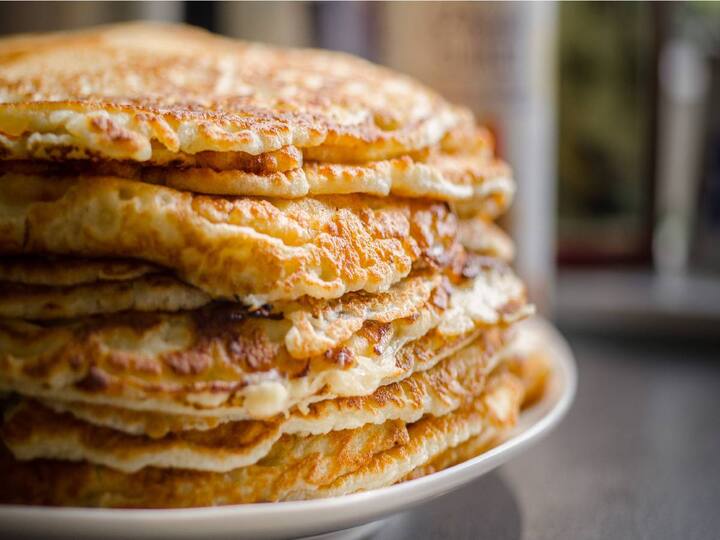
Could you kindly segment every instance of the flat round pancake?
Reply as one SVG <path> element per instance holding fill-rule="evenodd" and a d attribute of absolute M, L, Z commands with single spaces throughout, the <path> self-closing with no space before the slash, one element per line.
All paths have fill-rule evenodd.
<path fill-rule="evenodd" d="M 487 328 L 510 323 L 528 314 L 523 285 L 507 267 L 490 264 L 463 267 L 465 274 L 475 273 L 457 284 L 446 282 L 408 316 L 390 321 L 367 320 L 348 338 L 335 344 L 330 330 L 323 334 L 329 338 L 325 352 L 305 358 L 292 357 L 298 325 L 287 318 L 274 318 L 228 306 L 177 314 L 131 313 L 49 325 L 41 325 L 9 320 L 0 321 L 0 388 L 42 398 L 97 403 L 168 413 L 208 416 L 232 415 L 236 418 L 267 418 L 297 405 L 331 397 L 365 395 L 386 384 L 405 378 L 420 365 L 427 369 Z M 318 317 L 315 331 L 322 329 L 322 317 Z M 346 333 L 340 332 L 335 339 L 341 340 Z"/>
<path fill-rule="evenodd" d="M 377 424 L 367 424 L 360 428 L 307 437 L 285 435 L 273 447 L 270 453 L 256 464 L 221 473 L 148 467 L 131 475 L 101 466 L 45 460 L 38 460 L 23 464 L 6 455 L 0 457 L 0 470 L 3 480 L 0 490 L 0 502 L 78 506 L 133 507 L 186 507 L 316 498 L 341 495 L 393 484 L 449 449 L 483 433 L 488 429 L 496 430 L 511 426 L 519 408 L 523 393 L 522 382 L 507 372 L 502 372 L 489 378 L 487 391 L 465 406 L 441 417 L 428 415 L 409 426 L 398 420 Z"/>
<path fill-rule="evenodd" d="M 35 321 L 70 318 L 127 311 L 172 311 L 196 309 L 211 302 L 210 296 L 196 288 L 183 282 L 161 268 L 138 261 L 126 260 L 82 259 L 52 256 L 39 257 L 27 256 L 23 257 L 0 257 L 0 318 L 17 318 Z M 386 320 L 409 302 L 425 301 L 441 276 L 425 271 L 415 271 L 407 278 L 391 287 L 388 292 L 371 294 L 361 292 L 349 293 L 336 300 L 316 300 L 305 298 L 298 302 L 274 303 L 273 313 L 291 313 L 297 325 L 302 324 L 304 329 L 294 340 L 293 354 L 313 355 L 309 339 L 322 344 L 326 338 L 313 330 L 313 324 L 323 324 L 329 332 L 328 322 L 302 322 L 307 316 L 307 309 L 333 319 L 332 332 L 337 333 L 342 322 L 345 337 L 358 328 L 364 316 L 361 312 L 386 314 Z M 512 259 L 513 244 L 503 231 L 493 224 L 476 217 L 459 221 L 459 240 L 474 253 L 508 262 Z M 465 257 L 458 249 L 458 257 Z"/>
<path fill-rule="evenodd" d="M 216 198 L 129 180 L 106 177 L 63 179 L 7 175 L 0 177 L 0 253 L 50 253 L 91 257 L 132 257 L 152 262 L 176 271 L 181 279 L 217 298 L 239 301 L 257 307 L 272 301 L 295 299 L 305 295 L 320 298 L 337 298 L 350 291 L 381 292 L 410 273 L 414 264 L 426 260 L 441 260 L 453 248 L 457 220 L 445 204 L 415 199 L 383 198 L 355 195 L 296 199 Z"/>
<path fill-rule="evenodd" d="M 492 256 L 506 262 L 514 260 L 515 248 L 511 238 L 498 226 L 494 223 L 486 218 L 478 216 L 463 218 L 458 220 L 458 241 L 469 251 L 475 253 Z"/>
<path fill-rule="evenodd" d="M 18 284 L 63 287 L 102 282 L 126 281 L 161 272 L 160 268 L 140 261 L 115 259 L 87 259 L 72 257 L 61 257 L 49 255 L 42 256 L 0 257 L 0 281 Z"/>
<path fill-rule="evenodd" d="M 7 276 L 20 282 L 0 281 L 0 317 L 39 320 L 63 319 L 125 311 L 174 311 L 195 309 L 211 303 L 211 299 L 207 294 L 158 269 L 153 273 L 123 280 L 99 281 L 63 286 L 24 284 L 29 279 L 43 280 L 50 283 L 54 280 L 63 281 L 66 275 L 54 275 L 53 269 L 43 274 L 40 269 L 32 268 L 37 261 L 31 260 L 27 265 L 34 271 L 24 276 L 21 271 L 23 265 L 21 259 L 15 259 L 12 264 L 15 275 Z M 442 274 L 426 271 L 416 271 L 384 292 L 375 294 L 360 292 L 349 293 L 338 299 L 322 300 L 305 297 L 297 301 L 276 303 L 272 307 L 273 316 L 287 317 L 294 324 L 287 342 L 288 349 L 294 356 L 305 357 L 323 352 L 329 347 L 348 337 L 367 320 L 381 320 L 386 322 L 399 317 L 408 316 L 428 299 L 433 290 L 439 286 L 442 279 Z M 90 279 L 92 269 L 75 264 L 80 279 L 85 272 Z M 0 274 L 3 270 L 3 259 L 0 257 Z M 95 265 L 96 261 L 88 261 L 89 266 Z M 128 271 L 132 263 L 127 262 Z"/>
<path fill-rule="evenodd" d="M 451 106 L 434 93 L 413 80 L 349 55 L 325 51 L 282 49 L 221 38 L 190 27 L 153 23 L 135 23 L 74 32 L 7 38 L 0 41 L 0 149 L 6 158 L 37 159 L 86 159 L 92 157 L 152 162 L 159 148 L 163 153 L 240 152 L 255 155 L 276 151 L 284 147 L 313 148 L 312 160 L 343 162 L 385 159 L 438 143 L 447 131 L 470 118 L 469 112 Z"/>
<path fill-rule="evenodd" d="M 110 281 L 61 287 L 17 284 L 0 281 L 0 317 L 33 320 L 65 319 L 91 315 L 129 311 L 151 312 L 160 311 L 167 312 L 196 309 L 211 302 L 210 296 L 204 292 L 179 280 L 171 275 L 163 274 L 153 274 L 123 281 Z"/>
<path fill-rule="evenodd" d="M 502 370 L 488 379 L 487 386 L 482 395 L 465 407 L 441 417 L 427 416 L 408 427 L 409 441 L 375 455 L 361 467 L 322 486 L 314 493 L 305 491 L 291 498 L 316 498 L 338 496 L 383 487 L 401 481 L 418 468 L 432 461 L 438 456 L 470 439 L 510 428 L 515 424 L 524 392 L 522 381 Z"/>
<path fill-rule="evenodd" d="M 493 329 L 483 333 L 474 341 L 428 369 L 422 363 L 413 374 L 402 380 L 379 388 L 369 395 L 337 398 L 314 402 L 302 408 L 294 408 L 289 413 L 266 421 L 272 423 L 282 422 L 283 433 L 320 434 L 331 430 L 355 428 L 367 422 L 378 423 L 394 417 L 413 422 L 419 410 L 436 415 L 442 414 L 459 406 L 460 402 L 457 397 L 465 394 L 468 388 L 475 389 L 482 381 L 482 376 L 501 361 L 508 362 L 502 346 L 507 340 L 507 331 Z M 58 413 L 69 412 L 76 418 L 98 426 L 106 427 L 132 435 L 144 435 L 156 439 L 178 432 L 211 430 L 227 422 L 233 421 L 232 417 L 218 417 L 173 415 L 79 402 L 43 401 L 44 405 Z"/>
<path fill-rule="evenodd" d="M 407 481 L 423 477 L 445 469 L 473 458 L 491 449 L 496 446 L 501 442 L 502 430 L 497 429 L 492 426 L 488 426 L 481 433 L 454 447 L 449 448 L 439 454 L 429 462 L 412 470 L 402 481 Z"/>
<path fill-rule="evenodd" d="M 512 200 L 515 188 L 509 166 L 493 157 L 488 133 L 479 128 L 474 138 L 480 141 L 468 140 L 468 150 L 443 152 L 441 147 L 387 160 L 353 164 L 308 161 L 284 170 L 263 171 L 256 167 L 250 170 L 192 166 L 161 167 L 118 161 L 72 161 L 54 162 L 32 161 L 0 161 L 0 172 L 39 176 L 113 176 L 143 181 L 192 192 L 221 195 L 296 198 L 308 196 L 361 193 L 379 196 L 423 197 L 449 201 L 465 201 L 487 215 L 497 215 L 506 210 Z"/>
<path fill-rule="evenodd" d="M 400 382 L 379 388 L 372 395 L 323 401 L 311 405 L 307 413 L 296 410 L 267 422 L 245 421 L 225 423 L 213 428 L 200 431 L 187 429 L 157 437 L 121 433 L 109 427 L 98 427 L 97 420 L 133 428 L 149 422 L 157 427 L 163 419 L 145 418 L 142 413 L 118 409 L 97 411 L 98 406 L 69 407 L 73 414 L 63 414 L 52 411 L 65 408 L 59 403 L 44 405 L 26 398 L 7 412 L 2 430 L 3 440 L 17 458 L 23 460 L 43 458 L 90 462 L 130 473 L 149 466 L 223 472 L 254 464 L 265 456 L 284 432 L 317 435 L 339 430 L 360 428 L 366 424 L 381 424 L 389 420 L 401 420 L 407 424 L 417 421 L 426 414 L 441 416 L 451 412 L 481 392 L 485 376 L 497 363 L 502 353 L 490 356 L 480 339 L 427 371 L 416 373 Z M 78 412 L 94 423 L 88 423 L 74 417 Z M 182 419 L 171 419 L 166 425 L 177 424 Z"/>
<path fill-rule="evenodd" d="M 256 464 L 224 473 L 168 469 L 148 468 L 131 475 L 100 466 L 77 463 L 38 460 L 25 463 L 15 462 L 0 444 L 0 470 L 3 480 L 0 486 L 0 503 L 47 504 L 59 504 L 79 506 L 138 507 L 150 506 L 157 507 L 212 505 L 280 500 L 351 473 L 374 455 L 408 441 L 407 429 L 401 421 L 392 421 L 382 424 L 370 424 L 355 430 L 338 431 L 315 437 L 286 436 L 280 439 L 265 458 Z"/>

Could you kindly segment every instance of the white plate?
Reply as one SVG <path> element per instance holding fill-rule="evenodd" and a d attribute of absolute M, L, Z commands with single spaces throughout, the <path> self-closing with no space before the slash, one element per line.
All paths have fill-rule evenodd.
<path fill-rule="evenodd" d="M 544 399 L 522 413 L 519 423 L 504 443 L 477 457 L 445 470 L 419 479 L 376 490 L 341 497 L 308 501 L 254 504 L 192 509 L 158 510 L 88 509 L 31 507 L 0 505 L 0 538 L 16 537 L 20 535 L 41 538 L 62 537 L 75 538 L 128 538 L 139 539 L 162 538 L 286 538 L 321 534 L 321 538 L 362 538 L 380 526 L 379 520 L 444 494 L 479 477 L 502 464 L 537 441 L 551 430 L 562 418 L 571 404 L 576 389 L 576 367 L 571 351 L 562 336 L 548 323 L 537 319 L 530 323 L 546 336 L 554 362 L 554 370 Z"/>

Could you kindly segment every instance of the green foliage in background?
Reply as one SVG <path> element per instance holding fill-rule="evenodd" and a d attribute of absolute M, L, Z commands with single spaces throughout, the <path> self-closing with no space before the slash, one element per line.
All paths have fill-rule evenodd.
<path fill-rule="evenodd" d="M 599 228 L 604 224 L 620 224 L 624 227 L 639 227 L 648 201 L 646 186 L 650 159 L 652 101 L 649 97 L 654 83 L 652 5 L 642 3 L 582 3 L 560 3 L 559 165 L 561 237 Z"/>

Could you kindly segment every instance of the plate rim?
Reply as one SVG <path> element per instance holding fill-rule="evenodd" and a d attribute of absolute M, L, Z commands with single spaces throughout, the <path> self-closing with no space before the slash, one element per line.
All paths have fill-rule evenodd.
<path fill-rule="evenodd" d="M 552 402 L 546 397 L 522 413 L 519 424 L 501 444 L 480 455 L 451 467 L 423 477 L 390 486 L 342 496 L 310 500 L 244 504 L 209 507 L 169 509 L 118 509 L 71 507 L 67 508 L 0 504 L 0 530 L 46 531 L 51 526 L 70 529 L 65 534 L 90 534 L 99 527 L 105 528 L 122 521 L 122 535 L 146 532 L 145 527 L 171 522 L 175 525 L 242 522 L 243 530 L 224 528 L 225 533 L 233 531 L 241 537 L 249 535 L 287 534 L 289 530 L 297 534 L 312 534 L 345 528 L 377 520 L 442 495 L 479 477 L 509 460 L 548 434 L 564 418 L 574 399 L 577 388 L 577 366 L 570 346 L 558 331 L 543 318 L 536 317 L 523 323 L 534 327 L 545 335 L 554 364 L 550 384 L 558 394 Z"/>

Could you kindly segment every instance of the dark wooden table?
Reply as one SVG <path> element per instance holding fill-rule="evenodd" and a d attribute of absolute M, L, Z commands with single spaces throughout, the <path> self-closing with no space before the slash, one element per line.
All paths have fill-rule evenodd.
<path fill-rule="evenodd" d="M 510 463 L 461 490 L 426 504 L 390 522 L 374 539 L 553 539 L 720 539 L 720 345 L 708 343 L 665 341 L 661 339 L 623 338 L 566 334 L 578 360 L 579 384 L 576 402 L 565 420 L 549 437 Z"/>

